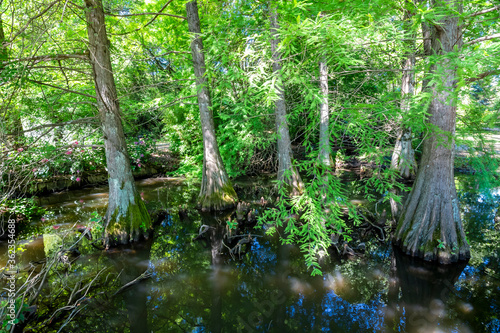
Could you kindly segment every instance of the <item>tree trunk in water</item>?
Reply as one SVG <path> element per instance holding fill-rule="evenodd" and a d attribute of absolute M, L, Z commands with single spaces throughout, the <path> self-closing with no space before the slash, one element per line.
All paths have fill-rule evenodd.
<path fill-rule="evenodd" d="M 455 132 L 456 114 L 456 97 L 455 93 L 456 77 L 456 70 L 453 64 L 453 60 L 442 56 L 459 49 L 462 45 L 462 36 L 458 21 L 458 17 L 449 15 L 436 23 L 436 28 L 431 31 L 432 50 L 433 54 L 441 57 L 431 68 L 431 73 L 440 73 L 442 80 L 430 87 L 434 96 L 429 108 L 430 116 L 428 120 L 431 130 L 423 144 L 423 155 L 414 185 L 403 209 L 395 236 L 395 243 L 401 247 L 408 255 L 421 257 L 427 260 L 436 260 L 444 264 L 466 259 L 470 257 L 470 252 L 461 220 L 458 201 L 454 179 L 454 143 L 453 136 Z M 456 0 L 446 0 L 447 4 L 458 9 L 459 5 Z"/>
<path fill-rule="evenodd" d="M 205 63 L 202 40 L 200 36 L 201 32 L 197 3 L 196 1 L 192 1 L 186 4 L 187 16 L 189 31 L 196 35 L 191 44 L 191 50 L 196 81 L 198 101 L 203 138 L 204 153 L 202 183 L 199 198 L 199 204 L 203 211 L 216 210 L 222 210 L 233 207 L 237 201 L 237 195 L 228 177 L 220 155 L 215 133 L 215 129 L 207 80 L 205 76 Z"/>
<path fill-rule="evenodd" d="M 324 60 L 319 63 L 320 83 L 320 88 L 322 95 L 322 102 L 320 105 L 320 123 L 319 146 L 320 144 L 319 161 L 324 167 L 329 168 L 332 166 L 331 155 L 330 143 L 329 122 L 329 112 L 328 95 L 329 91 L 328 84 L 328 70 L 326 62 Z"/>
<path fill-rule="evenodd" d="M 151 227 L 151 222 L 149 214 L 135 186 L 130 164 L 125 138 L 121 121 L 121 116 L 112 69 L 109 48 L 109 41 L 107 37 L 104 12 L 101 0 L 85 0 L 86 10 L 87 29 L 89 40 L 90 61 L 92 65 L 99 112 L 105 143 L 106 162 L 108 171 L 109 191 L 109 198 L 107 211 L 105 217 L 105 247 L 137 241 L 141 238 L 148 238 Z"/>
<path fill-rule="evenodd" d="M 391 167 L 399 171 L 400 176 L 407 179 L 415 175 L 417 168 L 414 154 L 414 150 L 412 146 L 412 133 L 411 129 L 402 125 L 399 129 L 392 157 Z M 404 115 L 410 111 L 410 100 L 414 93 L 414 80 L 415 52 L 415 35 L 411 33 L 409 37 L 410 41 L 406 44 L 409 49 L 403 61 L 403 71 L 401 87 L 401 95 L 402 99 L 401 106 L 401 114 Z M 406 27 L 405 32 L 408 33 L 410 31 L 411 19 L 414 14 L 413 9 L 405 10 L 404 24 Z M 409 6 L 414 4 L 411 0 L 406 3 Z"/>
<path fill-rule="evenodd" d="M 277 177 L 279 182 L 283 182 L 288 189 L 290 194 L 293 196 L 300 194 L 303 188 L 303 184 L 300 176 L 296 168 L 292 163 L 292 155 L 291 144 L 288 125 L 286 116 L 287 116 L 284 92 L 281 77 L 281 55 L 278 50 L 279 41 L 278 32 L 279 27 L 276 7 L 272 8 L 270 13 L 271 33 L 271 46 L 273 65 L 273 71 L 277 77 L 276 86 L 278 98 L 275 102 L 276 131 L 278 136 L 277 140 L 278 146 L 278 173 Z"/>

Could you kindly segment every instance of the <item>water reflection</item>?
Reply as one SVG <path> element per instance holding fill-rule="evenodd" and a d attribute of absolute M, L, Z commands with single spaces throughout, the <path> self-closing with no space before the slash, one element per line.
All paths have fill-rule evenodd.
<path fill-rule="evenodd" d="M 119 275 L 119 280 L 122 286 L 114 295 L 121 294 L 125 305 L 130 329 L 130 332 L 139 333 L 150 333 L 148 318 L 147 296 L 150 288 L 149 277 L 150 273 L 148 272 L 150 260 L 150 256 L 152 240 L 148 240 L 134 245 L 116 248 L 111 251 L 107 251 L 108 258 Z"/>
<path fill-rule="evenodd" d="M 191 208 L 199 188 L 184 185 L 177 180 L 156 179 L 139 182 L 138 187 L 149 209 L 166 209 L 169 213 L 156 229 L 154 239 L 149 242 L 103 252 L 83 252 L 69 273 L 72 279 L 91 276 L 103 268 L 112 267 L 112 278 L 117 280 L 107 291 L 111 296 L 122 286 L 141 276 L 146 270 L 152 278 L 132 285 L 105 302 L 96 300 L 74 320 L 67 332 L 341 332 L 495 332 L 500 330 L 500 324 L 496 317 L 500 311 L 500 284 L 497 276 L 500 271 L 497 258 L 491 253 L 484 253 L 485 260 L 467 265 L 454 265 L 439 268 L 395 253 L 390 255 L 386 244 L 379 244 L 373 252 L 352 260 L 326 260 L 323 267 L 324 276 L 311 277 L 304 265 L 303 256 L 295 246 L 281 244 L 276 236 L 266 236 L 243 222 L 229 234 L 227 223 L 233 212 L 216 215 L 204 215 Z M 73 231 L 75 223 L 85 223 L 94 210 L 103 210 L 106 201 L 105 188 L 70 192 L 41 199 L 53 212 L 43 224 L 43 234 L 61 234 Z M 42 260 L 45 256 L 43 238 L 39 237 L 27 244 L 19 259 L 25 263 Z M 256 192 L 251 181 L 239 185 L 239 191 L 252 199 Z M 480 200 L 472 197 L 464 206 L 465 214 L 482 211 L 474 205 Z M 261 234 L 239 248 L 236 244 L 249 234 Z M 469 219 L 469 227 L 489 227 Z M 256 205 L 265 191 L 259 190 Z M 206 232 L 199 236 L 201 226 L 206 226 Z"/>
<path fill-rule="evenodd" d="M 449 265 L 437 265 L 407 256 L 398 249 L 394 248 L 392 262 L 393 264 L 388 296 L 388 304 L 385 315 L 387 321 L 386 326 L 389 332 L 432 332 L 447 331 L 451 332 L 458 329 L 459 332 L 470 332 L 458 319 L 450 320 L 449 308 L 448 304 L 450 293 L 454 292 L 454 286 L 467 264 L 466 262 L 460 262 Z"/>

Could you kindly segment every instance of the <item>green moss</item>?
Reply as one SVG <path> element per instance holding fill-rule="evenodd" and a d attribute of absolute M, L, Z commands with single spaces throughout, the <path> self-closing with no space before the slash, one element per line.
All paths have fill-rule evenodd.
<path fill-rule="evenodd" d="M 105 232 L 106 245 L 126 244 L 132 241 L 137 241 L 141 238 L 148 238 L 152 223 L 148 212 L 139 194 L 136 194 L 135 199 L 136 204 L 130 204 L 126 213 L 119 216 L 118 208 L 111 214 Z"/>
<path fill-rule="evenodd" d="M 403 230 L 403 234 L 399 238 L 398 236 L 400 232 L 403 225 L 403 222 L 405 218 L 405 215 L 402 215 L 399 220 L 396 230 L 395 234 L 396 236 L 396 243 L 401 244 L 399 243 L 403 243 L 405 246 L 407 242 L 406 241 L 409 231 L 410 233 L 411 228 L 411 224 L 405 229 L 407 230 Z"/>
<path fill-rule="evenodd" d="M 46 257 L 48 257 L 60 249 L 63 243 L 63 242 L 62 238 L 58 235 L 52 234 L 44 234 L 43 237 L 44 250 Z"/>
<path fill-rule="evenodd" d="M 234 207 L 238 199 L 235 191 L 230 181 L 223 185 L 221 189 L 212 193 L 208 195 L 200 195 L 199 200 L 199 205 L 202 211 L 212 211 L 223 210 L 228 209 Z"/>

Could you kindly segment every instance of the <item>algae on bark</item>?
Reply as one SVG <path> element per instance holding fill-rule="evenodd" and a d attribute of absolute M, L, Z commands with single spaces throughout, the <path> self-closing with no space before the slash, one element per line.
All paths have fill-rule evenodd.
<path fill-rule="evenodd" d="M 191 43 L 191 51 L 196 79 L 197 93 L 202 131 L 204 152 L 203 163 L 202 184 L 198 200 L 200 208 L 204 211 L 218 210 L 222 210 L 234 207 L 238 199 L 226 172 L 219 150 L 216 137 L 210 93 L 206 76 L 205 60 L 203 52 L 203 43 L 200 36 L 201 32 L 200 21 L 198 14 L 198 7 L 196 1 L 192 1 L 186 4 L 187 18 L 189 31 L 195 35 Z"/>
<path fill-rule="evenodd" d="M 142 238 L 148 238 L 151 230 L 151 219 L 136 188 L 130 165 L 130 161 L 121 119 L 121 115 L 111 63 L 109 44 L 106 31 L 104 12 L 101 0 L 85 0 L 86 10 L 87 29 L 89 41 L 90 61 L 92 65 L 98 109 L 105 143 L 106 162 L 108 171 L 109 193 L 108 206 L 104 221 L 105 233 L 105 247 L 136 241 Z"/>

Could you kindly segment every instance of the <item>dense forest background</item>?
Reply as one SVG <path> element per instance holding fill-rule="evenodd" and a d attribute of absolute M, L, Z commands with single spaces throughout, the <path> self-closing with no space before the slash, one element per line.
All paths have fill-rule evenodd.
<path fill-rule="evenodd" d="M 277 173 L 277 202 L 259 219 L 285 228 L 288 241 L 301 243 L 309 266 L 319 267 L 317 255 L 329 246 L 332 235 L 347 233 L 344 215 L 360 220 L 355 207 L 348 204 L 338 175 L 345 166 L 361 173 L 365 198 L 376 200 L 374 192 L 383 196 L 383 202 L 390 202 L 393 226 L 400 222 L 394 239 L 410 254 L 447 263 L 471 256 L 459 216 L 453 170 L 457 169 L 475 175 L 475 188 L 492 188 L 498 184 L 496 151 L 484 137 L 498 126 L 500 108 L 498 18 L 500 5 L 490 1 L 314 1 L 164 1 L 37 1 L 23 2 L 1 1 L 0 39 L 1 45 L 1 126 L 0 130 L 2 210 L 13 211 L 21 204 L 27 215 L 36 210 L 24 196 L 37 193 L 39 180 L 64 177 L 75 187 L 88 183 L 95 172 L 109 173 L 110 201 L 104 224 L 106 246 L 140 239 L 151 226 L 150 218 L 133 184 L 132 172 L 154 169 L 156 174 L 180 175 L 201 180 L 200 207 L 205 210 L 219 210 L 238 203 L 230 178 Z M 167 148 L 168 156 L 158 154 L 158 147 Z M 430 232 L 413 232 L 416 225 Z M 401 198 L 412 192 L 406 206 Z"/>
<path fill-rule="evenodd" d="M 83 320 L 70 323 L 92 296 L 107 312 L 115 311 L 115 295 L 154 276 L 149 267 L 140 269 L 114 258 L 113 249 L 132 244 L 147 247 L 121 251 L 141 262 L 152 253 L 156 260 L 168 259 L 165 281 L 177 273 L 211 267 L 216 278 L 224 275 L 222 253 L 257 270 L 264 264 L 249 248 L 260 237 L 278 235 L 281 247 L 276 247 L 276 272 L 269 295 L 287 283 L 292 244 L 297 248 L 306 275 L 321 278 L 329 252 L 344 258 L 395 244 L 405 255 L 392 255 L 390 283 L 398 278 L 411 291 L 413 281 L 392 268 L 411 266 L 409 256 L 443 264 L 472 261 L 471 275 L 498 277 L 500 213 L 498 209 L 500 105 L 500 3 L 495 0 L 352 0 L 348 1 L 278 0 L 187 1 L 183 0 L 42 0 L 24 1 L 0 0 L 0 209 L 2 245 L 16 241 L 24 244 L 6 251 L 7 264 L 43 233 L 44 260 L 30 261 L 15 296 L 16 322 L 40 332 L 56 327 L 99 327 L 100 310 Z M 66 189 L 88 188 L 108 183 L 105 209 L 61 223 L 42 206 L 38 196 Z M 68 278 L 69 257 L 81 255 L 104 253 L 122 270 L 112 278 L 122 286 L 107 298 L 110 280 L 102 273 L 106 268 L 74 265 L 87 273 L 78 283 Z M 182 277 L 175 281 L 187 304 L 198 296 L 213 300 L 210 327 L 222 319 L 221 286 L 215 285 L 199 296 L 194 283 L 186 286 Z M 134 180 L 156 176 L 180 177 L 179 184 L 189 184 L 155 199 Z M 147 327 L 147 315 L 140 317 L 130 306 L 136 299 L 124 295 L 131 322 L 130 330 Z M 434 275 L 442 288 L 453 286 L 463 266 L 446 279 L 442 270 Z M 212 254 L 206 261 L 191 243 L 202 239 Z M 0 318 L 13 333 L 16 326 L 8 322 L 7 307 L 1 307 Z M 486 212 L 476 225 L 472 217 L 479 202 Z M 93 204 L 75 199 L 75 212 L 83 212 Z M 352 282 L 359 278 L 349 263 L 342 267 Z M 174 318 L 178 326 L 197 327 L 180 316 Z M 399 291 L 390 285 L 387 297 L 398 300 Z M 18 276 L 20 270 L 12 265 L 4 276 Z M 59 293 L 42 289 L 49 281 Z M 172 313 L 190 312 L 179 305 Z M 64 237 L 55 234 L 59 228 L 69 232 Z M 245 313 L 244 305 L 230 310 Z M 498 319 L 485 310 L 491 323 Z M 146 306 L 146 292 L 138 302 Z M 50 225 L 35 226 L 51 218 Z M 263 242 L 259 250 L 273 246 Z M 251 190 L 238 184 L 249 182 Z M 230 328 L 245 326 L 239 321 Z M 285 306 L 277 317 L 283 319 Z M 259 279 L 259 272 L 248 274 Z"/>

